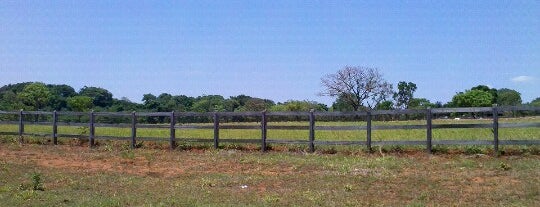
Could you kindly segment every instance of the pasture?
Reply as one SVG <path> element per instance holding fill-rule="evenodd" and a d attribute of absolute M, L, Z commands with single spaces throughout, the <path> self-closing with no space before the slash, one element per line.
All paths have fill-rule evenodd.
<path fill-rule="evenodd" d="M 80 135 L 80 139 L 58 136 L 58 145 L 51 144 L 52 125 L 25 123 L 24 132 L 30 134 L 48 134 L 44 136 L 25 135 L 23 144 L 18 143 L 18 136 L 0 134 L 0 206 L 252 206 L 436 206 L 441 205 L 496 206 L 534 206 L 540 202 L 540 146 L 501 145 L 499 151 L 502 156 L 493 156 L 493 146 L 433 145 L 433 155 L 425 153 L 425 145 L 407 146 L 394 145 L 373 147 L 375 151 L 370 154 L 364 145 L 316 145 L 316 153 L 310 153 L 307 144 L 269 144 L 267 153 L 260 153 L 260 143 L 227 143 L 226 140 L 260 139 L 261 131 L 257 122 L 222 122 L 219 129 L 220 146 L 214 150 L 212 143 L 214 135 L 213 123 L 178 123 L 175 132 L 177 148 L 169 151 L 170 126 L 137 129 L 137 137 L 154 137 L 153 141 L 138 141 L 135 149 L 130 147 L 131 127 L 121 128 L 98 124 L 95 128 L 96 147 L 88 147 L 89 128 L 84 126 L 58 126 L 58 134 Z M 307 121 L 271 122 L 266 136 L 270 140 L 308 140 L 310 133 Z M 492 128 L 433 128 L 433 140 L 493 140 Z M 372 130 L 372 141 L 426 141 L 426 129 L 379 129 Z M 314 135 L 316 141 L 366 141 L 366 130 L 317 130 Z M 540 128 L 539 127 L 499 128 L 499 140 L 540 140 Z M 433 119 L 433 125 L 471 124 L 488 125 L 493 121 L 489 119 Z M 500 118 L 498 122 L 502 125 L 539 123 L 540 117 Z M 373 126 L 425 125 L 426 120 L 408 120 L 404 121 L 372 121 Z M 316 126 L 366 126 L 366 121 L 317 121 Z M 1 124 L 0 132 L 16 133 L 20 127 L 15 124 Z M 104 140 L 99 137 L 125 137 L 125 140 Z M 206 142 L 184 142 L 188 139 L 200 139 Z M 230 129 L 230 126 L 247 126 L 242 129 Z M 302 127 L 292 130 L 279 129 L 283 127 Z M 182 128 L 195 125 L 200 127 Z"/>
<path fill-rule="evenodd" d="M 388 152 L 384 154 L 357 152 L 349 155 L 340 151 L 334 154 L 295 152 L 267 152 L 227 149 L 162 150 L 145 147 L 133 150 L 125 144 L 104 143 L 94 148 L 74 145 L 49 145 L 29 144 L 21 145 L 8 139 L 2 139 L 0 146 L 0 206 L 239 206 L 285 206 L 289 205 L 308 206 L 439 206 L 459 205 L 478 206 L 534 206 L 540 202 L 540 155 L 528 153 L 495 157 L 479 154 L 443 154 L 429 155 L 420 151 Z M 38 189 L 33 189 L 36 184 L 36 176 Z"/>

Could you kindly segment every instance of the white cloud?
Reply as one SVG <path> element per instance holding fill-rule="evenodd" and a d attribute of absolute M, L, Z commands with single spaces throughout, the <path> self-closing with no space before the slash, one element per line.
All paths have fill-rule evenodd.
<path fill-rule="evenodd" d="M 531 76 L 518 76 L 511 79 L 512 83 L 513 82 L 519 83 L 530 82 L 534 80 L 535 80 L 535 78 Z"/>

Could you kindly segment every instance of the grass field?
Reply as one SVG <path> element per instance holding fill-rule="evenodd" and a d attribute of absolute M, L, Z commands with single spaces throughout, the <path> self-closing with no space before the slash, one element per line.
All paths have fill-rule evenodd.
<path fill-rule="evenodd" d="M 258 144 L 223 144 L 220 149 L 212 149 L 211 143 L 181 144 L 176 150 L 168 150 L 168 142 L 146 142 L 137 149 L 130 149 L 128 141 L 100 141 L 96 148 L 88 148 L 86 144 L 72 139 L 60 139 L 61 145 L 53 146 L 50 142 L 50 138 L 28 137 L 23 145 L 17 144 L 17 136 L 0 136 L 0 206 L 292 206 L 536 206 L 540 201 L 540 146 L 501 147 L 502 157 L 492 157 L 492 146 L 480 147 L 476 146 L 434 147 L 435 156 L 424 153 L 425 146 L 411 147 L 388 146 L 379 149 L 373 154 L 358 146 L 345 146 L 338 148 L 331 146 L 317 146 L 317 153 L 306 153 L 307 146 L 272 146 L 272 150 L 267 153 L 259 153 Z M 434 139 L 491 140 L 493 135 L 490 129 L 433 129 Z M 425 130 L 373 130 L 373 140 L 425 140 Z M 365 140 L 365 131 L 316 131 L 317 140 Z M 500 129 L 500 139 L 540 139 L 540 128 Z M 308 130 L 268 130 L 269 139 L 287 138 L 307 140 Z M 221 129 L 220 138 L 260 138 L 260 130 L 237 130 Z M 213 138 L 213 130 L 200 129 L 176 130 L 176 137 Z M 96 135 L 130 137 L 130 128 L 96 127 Z M 165 141 L 169 134 L 168 129 L 138 129 L 138 137 L 163 137 Z M 435 120 L 434 124 L 492 123 L 489 120 Z M 51 133 L 52 126 L 25 125 L 25 131 L 32 133 Z M 73 134 L 88 134 L 87 128 L 61 126 L 58 133 Z M 320 126 L 364 125 L 364 122 L 316 122 Z M 514 119 L 501 119 L 501 123 L 540 122 L 538 117 Z M 375 125 L 425 124 L 421 121 L 374 122 Z M 17 125 L 0 125 L 0 131 L 17 132 Z M 268 125 L 308 125 L 302 122 L 272 122 Z M 255 125 L 258 123 L 223 123 L 234 125 Z"/>
<path fill-rule="evenodd" d="M 470 129 L 433 129 L 433 140 L 493 140 L 493 134 L 491 128 L 477 129 Z M 372 141 L 401 140 L 425 140 L 426 134 L 426 130 L 422 129 L 412 129 L 406 130 L 400 129 L 398 130 L 373 130 L 372 135 Z M 329 141 L 362 141 L 366 139 L 366 130 L 330 131 L 316 130 L 316 140 Z M 527 128 L 499 128 L 499 140 L 532 139 L 540 139 L 540 128 L 534 127 Z M 254 129 L 220 129 L 220 139 L 259 139 L 261 135 L 260 130 Z M 308 130 L 286 130 L 268 129 L 268 139 L 308 140 L 309 133 Z M 176 138 L 204 138 L 213 139 L 213 129 L 176 129 Z M 96 127 L 96 136 L 108 136 L 129 137 L 131 132 L 131 128 Z M 168 129 L 137 129 L 137 136 L 142 137 L 159 137 L 168 138 L 170 133 Z M 486 119 L 482 120 L 463 120 L 435 119 L 432 124 L 490 124 L 491 120 Z M 415 120 L 411 121 L 381 121 L 373 122 L 373 126 L 384 125 L 421 125 L 425 124 L 425 120 Z M 79 127 L 67 126 L 58 126 L 58 134 L 81 134 L 88 135 L 88 129 Z M 527 117 L 525 118 L 515 118 L 501 119 L 499 123 L 536 123 L 540 122 L 540 117 Z M 32 133 L 52 133 L 52 126 L 34 125 L 25 125 L 25 132 Z M 316 126 L 365 126 L 365 122 L 317 122 Z M 267 126 L 307 126 L 308 122 L 269 122 Z M 0 131 L 18 132 L 18 125 L 0 125 Z M 220 125 L 253 125 L 258 126 L 258 123 L 223 123 Z"/>
<path fill-rule="evenodd" d="M 262 153 L 252 151 L 228 149 L 212 150 L 166 150 L 143 148 L 131 150 L 124 145 L 112 146 L 105 144 L 93 149 L 87 147 L 64 145 L 57 146 L 30 144 L 21 145 L 3 138 L 0 144 L 0 206 L 292 206 L 515 206 L 536 206 L 540 201 L 540 156 L 528 154 L 497 157 L 482 155 L 450 154 L 430 155 L 417 151 L 383 154 L 376 153 L 336 154 L 276 152 Z"/>

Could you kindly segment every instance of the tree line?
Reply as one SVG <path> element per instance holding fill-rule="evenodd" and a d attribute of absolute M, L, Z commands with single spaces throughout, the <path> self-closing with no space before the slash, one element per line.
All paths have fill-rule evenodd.
<path fill-rule="evenodd" d="M 194 97 L 183 95 L 172 95 L 167 93 L 163 93 L 159 95 L 150 94 L 143 94 L 142 103 L 137 103 L 125 98 L 118 99 L 113 97 L 113 94 L 106 89 L 98 87 L 84 87 L 77 91 L 72 87 L 64 84 L 47 84 L 39 82 L 23 82 L 25 83 L 9 84 L 0 88 L 0 110 L 10 111 L 23 109 L 29 111 L 73 111 L 84 112 L 92 110 L 96 111 L 117 112 L 129 112 L 133 111 L 146 112 L 167 112 L 174 111 L 181 112 L 185 111 L 202 112 L 210 112 L 261 111 L 265 110 L 280 111 L 306 111 L 313 109 L 320 111 L 329 111 L 328 107 L 324 104 L 313 101 L 301 100 L 290 100 L 282 103 L 280 102 L 276 103 L 272 100 L 244 95 L 233 96 L 226 98 L 220 95 L 205 95 Z"/>
<path fill-rule="evenodd" d="M 378 109 L 382 110 L 399 109 L 414 109 L 450 107 L 481 107 L 496 104 L 503 106 L 527 105 L 540 106 L 540 96 L 529 103 L 523 103 L 519 92 L 506 88 L 496 89 L 483 85 L 479 85 L 454 95 L 451 101 L 444 103 L 438 102 L 432 103 L 429 99 L 413 96 L 417 88 L 415 83 L 403 81 L 397 82 L 397 91 L 393 90 L 393 85 L 385 80 L 377 68 L 355 67 L 345 67 L 333 74 L 329 74 L 320 79 L 323 89 L 318 95 L 336 97 L 334 103 L 330 106 L 315 101 L 303 100 L 291 100 L 284 102 L 275 102 L 269 99 L 262 98 L 245 95 L 231 96 L 227 98 L 220 95 L 203 95 L 196 97 L 163 93 L 158 95 L 150 94 L 144 94 L 140 103 L 133 102 L 126 98 L 115 99 L 112 93 L 106 89 L 98 87 L 86 86 L 77 91 L 73 87 L 63 84 L 47 84 L 39 82 L 26 82 L 6 85 L 0 88 L 0 110 L 9 111 L 22 109 L 32 111 L 78 111 L 83 112 L 92 110 L 97 111 L 120 112 L 142 111 L 153 112 L 187 111 L 200 112 L 212 112 L 261 111 L 265 110 L 274 111 L 308 111 L 312 109 L 319 111 L 356 111 Z"/>

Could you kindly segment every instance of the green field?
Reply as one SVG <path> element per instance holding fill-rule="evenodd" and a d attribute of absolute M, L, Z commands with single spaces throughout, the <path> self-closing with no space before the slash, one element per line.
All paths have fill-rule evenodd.
<path fill-rule="evenodd" d="M 492 128 L 488 128 L 476 129 L 465 128 L 463 129 L 433 129 L 433 140 L 493 140 Z M 394 129 L 390 130 L 372 130 L 372 141 L 405 140 L 425 140 L 426 134 L 426 130 L 422 129 Z M 315 135 L 317 140 L 326 141 L 362 141 L 366 139 L 366 130 L 331 131 L 317 130 Z M 530 127 L 526 128 L 499 128 L 499 140 L 515 140 L 540 139 L 540 128 L 536 127 Z M 309 130 L 288 130 L 268 129 L 268 139 L 287 140 L 308 140 Z M 260 139 L 261 134 L 260 130 L 254 129 L 220 129 L 220 139 Z M 176 138 L 202 138 L 213 139 L 213 129 L 176 129 Z M 96 136 L 107 136 L 130 137 L 131 132 L 131 128 L 95 127 Z M 148 129 L 142 128 L 137 130 L 137 137 L 155 137 L 168 138 L 170 133 L 168 129 Z M 490 124 L 492 120 L 459 120 L 435 119 L 432 124 Z M 84 127 L 62 126 L 58 126 L 58 134 L 75 134 L 88 135 L 88 128 Z M 416 120 L 412 121 L 388 121 L 384 122 L 380 121 L 373 122 L 372 126 L 387 125 L 421 125 L 425 124 L 425 120 Z M 536 123 L 540 122 L 540 117 L 528 117 L 524 118 L 515 118 L 501 119 L 499 124 L 508 123 Z M 30 133 L 52 133 L 52 126 L 34 125 L 25 125 L 25 132 Z M 316 122 L 316 126 L 365 126 L 366 122 Z M 308 126 L 308 122 L 269 122 L 267 126 Z M 0 125 L 0 131 L 5 132 L 18 132 L 18 125 Z M 228 125 L 248 125 L 259 126 L 258 123 L 221 123 L 221 126 Z M 211 124 L 191 124 L 194 125 L 212 125 Z"/>
<path fill-rule="evenodd" d="M 536 206 L 540 201 L 540 156 L 531 154 L 497 157 L 459 154 L 427 155 L 423 152 L 390 154 L 336 154 L 276 152 L 262 153 L 227 149 L 213 150 L 161 150 L 143 148 L 135 150 L 123 147 L 103 145 L 93 149 L 83 146 L 20 145 L 15 142 L 0 142 L 0 206 Z"/>
<path fill-rule="evenodd" d="M 434 146 L 434 156 L 424 153 L 425 146 L 407 148 L 392 146 L 377 148 L 375 153 L 367 153 L 362 146 L 345 146 L 338 148 L 331 146 L 317 146 L 316 153 L 306 153 L 307 146 L 289 145 L 283 148 L 274 145 L 268 153 L 258 153 L 258 144 L 222 144 L 220 149 L 212 149 L 211 143 L 182 144 L 181 138 L 205 138 L 212 141 L 213 129 L 176 129 L 180 147 L 175 150 L 168 150 L 168 142 L 157 143 L 146 142 L 137 149 L 130 149 L 128 141 L 98 141 L 99 145 L 93 149 L 72 139 L 60 139 L 60 146 L 51 146 L 50 137 L 27 137 L 25 144 L 18 144 L 16 136 L 0 136 L 0 206 L 292 206 L 503 206 L 536 206 L 540 201 L 540 146 L 501 147 L 502 156 L 495 157 L 491 154 L 493 146 L 466 146 L 448 147 Z M 493 135 L 491 129 L 433 129 L 434 139 L 492 140 Z M 415 129 L 411 130 L 373 130 L 373 140 L 425 140 L 425 130 Z M 500 140 L 517 139 L 540 139 L 540 128 L 500 128 Z M 353 131 L 316 131 L 316 140 L 365 140 L 365 130 Z M 307 140 L 309 130 L 278 130 L 268 129 L 268 139 L 286 139 Z M 260 139 L 260 130 L 243 130 L 221 129 L 220 138 Z M 96 135 L 129 137 L 131 132 L 129 128 L 96 127 Z M 141 137 L 161 137 L 165 141 L 169 135 L 169 129 L 138 129 L 137 135 Z M 491 123 L 491 120 L 434 120 L 434 124 L 456 124 Z M 88 128 L 59 126 L 59 133 L 88 135 Z M 24 130 L 29 133 L 51 133 L 52 126 L 26 125 Z M 539 117 L 501 119 L 499 123 L 539 123 Z M 365 125 L 365 122 L 316 122 L 317 126 L 340 126 Z M 426 121 L 373 122 L 373 125 L 421 125 Z M 307 126 L 307 122 L 270 122 L 268 126 Z M 18 125 L 0 125 L 0 132 L 17 132 Z M 222 123 L 221 125 L 256 125 L 259 123 Z"/>

